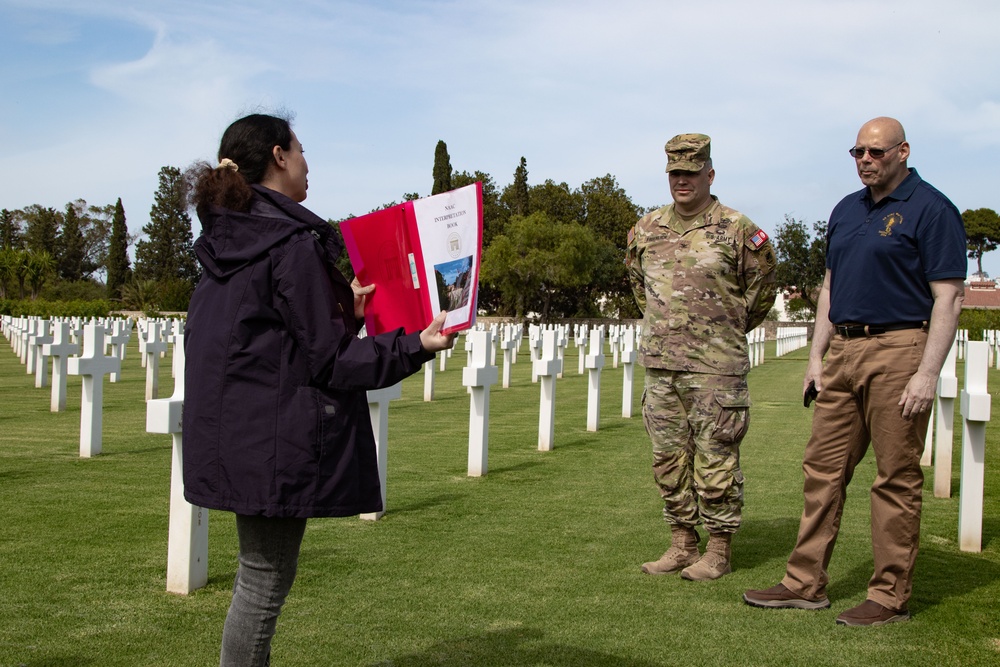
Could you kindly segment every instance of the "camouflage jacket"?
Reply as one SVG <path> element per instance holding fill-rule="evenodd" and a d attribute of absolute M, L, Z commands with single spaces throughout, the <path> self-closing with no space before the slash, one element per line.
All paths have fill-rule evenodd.
<path fill-rule="evenodd" d="M 643 216 L 629 233 L 626 263 L 635 297 L 644 316 L 638 357 L 643 366 L 671 370 L 741 376 L 749 371 L 749 364 L 745 334 L 759 325 L 772 307 L 776 293 L 775 274 L 776 258 L 768 237 L 750 220 L 739 212 L 721 205 L 715 196 L 709 208 L 688 225 L 674 214 L 674 205 L 669 205 Z"/>

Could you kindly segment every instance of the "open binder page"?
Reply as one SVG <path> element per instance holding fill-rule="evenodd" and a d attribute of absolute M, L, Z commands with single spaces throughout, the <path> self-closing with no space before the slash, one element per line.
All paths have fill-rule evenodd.
<path fill-rule="evenodd" d="M 482 227 L 481 206 L 481 183 L 476 183 L 465 187 L 418 200 L 412 202 L 423 259 L 421 279 L 431 287 L 428 294 L 431 313 L 449 311 L 444 327 L 445 332 L 469 329 L 475 323 Z"/>
<path fill-rule="evenodd" d="M 341 230 L 354 271 L 362 285 L 376 284 L 376 289 L 366 302 L 365 319 L 368 332 L 376 334 L 402 327 L 409 333 L 424 329 L 441 309 L 449 312 L 443 330 L 447 333 L 471 328 L 475 323 L 482 230 L 481 183 L 476 183 L 459 189 L 402 204 L 341 222 Z"/>

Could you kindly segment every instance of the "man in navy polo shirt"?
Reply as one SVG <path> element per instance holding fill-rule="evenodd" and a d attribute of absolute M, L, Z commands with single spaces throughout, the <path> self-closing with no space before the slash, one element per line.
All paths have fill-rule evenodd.
<path fill-rule="evenodd" d="M 958 209 L 907 165 L 910 149 L 900 122 L 884 117 L 871 120 L 862 127 L 851 153 L 865 188 L 843 199 L 833 210 L 828 226 L 826 272 L 818 301 L 814 335 L 803 386 L 805 394 L 813 386 L 818 393 L 810 438 L 804 454 L 804 506 L 796 545 L 787 562 L 785 578 L 776 587 L 745 592 L 744 601 L 757 607 L 815 609 L 827 608 L 828 565 L 838 533 L 848 482 L 870 444 L 875 453 L 878 474 L 871 489 L 871 521 L 874 567 L 865 602 L 837 616 L 838 625 L 871 626 L 906 620 L 919 539 L 923 476 L 919 462 L 939 372 L 953 341 L 963 300 L 966 269 L 966 236 Z"/>

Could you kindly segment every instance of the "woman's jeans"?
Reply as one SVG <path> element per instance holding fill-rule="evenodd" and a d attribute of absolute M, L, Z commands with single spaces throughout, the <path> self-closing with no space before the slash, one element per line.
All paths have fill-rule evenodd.
<path fill-rule="evenodd" d="M 270 645 L 280 611 L 296 575 L 298 556 L 307 520 L 236 515 L 236 523 L 239 540 L 239 565 L 234 585 L 232 600 L 224 626 L 220 663 L 221 667 L 266 667 L 270 661 Z"/>

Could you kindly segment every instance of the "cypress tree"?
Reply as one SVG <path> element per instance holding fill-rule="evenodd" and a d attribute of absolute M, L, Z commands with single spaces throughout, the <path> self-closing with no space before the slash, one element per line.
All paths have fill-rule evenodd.
<path fill-rule="evenodd" d="M 431 193 L 433 195 L 451 190 L 451 179 L 452 169 L 446 144 L 443 140 L 439 140 L 436 146 L 433 170 L 433 185 Z"/>
<path fill-rule="evenodd" d="M 128 235 L 125 215 L 121 199 L 118 197 L 112 220 L 112 228 L 107 265 L 107 293 L 109 298 L 116 299 L 120 297 L 120 288 L 130 280 L 132 271 L 127 250 L 128 242 Z"/>
<path fill-rule="evenodd" d="M 514 180 L 513 184 L 514 190 L 513 214 L 521 216 L 527 216 L 529 212 L 528 183 L 528 171 L 526 167 L 526 159 L 522 156 L 519 164 L 514 173 Z"/>
<path fill-rule="evenodd" d="M 3 209 L 0 212 L 0 250 L 20 248 L 22 244 L 19 218 L 20 212 Z"/>
<path fill-rule="evenodd" d="M 177 167 L 163 166 L 159 173 L 159 184 L 150 213 L 150 222 L 141 229 L 147 238 L 137 243 L 135 274 L 139 280 L 166 281 L 180 279 L 192 282 L 199 276 L 193 250 L 193 238 L 190 218 L 187 212 L 187 187 L 180 171 Z"/>
<path fill-rule="evenodd" d="M 66 206 L 58 241 L 58 247 L 59 253 L 56 259 L 57 270 L 60 278 L 69 281 L 78 281 L 83 278 L 84 242 L 80 217 L 74 205 L 71 203 Z"/>

